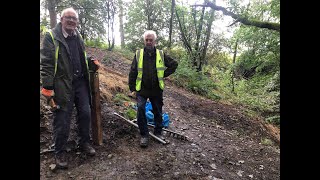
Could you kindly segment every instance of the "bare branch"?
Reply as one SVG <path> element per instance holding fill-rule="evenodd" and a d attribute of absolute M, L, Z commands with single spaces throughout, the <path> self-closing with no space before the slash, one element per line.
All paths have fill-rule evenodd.
<path fill-rule="evenodd" d="M 211 2 L 207 2 L 206 4 L 202 5 L 191 5 L 194 6 L 199 6 L 210 7 L 218 11 L 222 11 L 224 15 L 226 15 L 230 16 L 237 21 L 238 21 L 246 25 L 254 26 L 257 27 L 262 28 L 266 28 L 271 30 L 275 30 L 280 32 L 280 24 L 278 23 L 266 22 L 253 20 L 249 20 L 246 18 L 239 16 L 241 15 L 234 14 L 234 13 L 227 10 L 223 7 L 219 6 L 216 5 Z"/>
<path fill-rule="evenodd" d="M 236 19 L 234 22 L 227 26 L 228 27 L 230 27 L 236 23 L 239 22 L 239 19 Z"/>

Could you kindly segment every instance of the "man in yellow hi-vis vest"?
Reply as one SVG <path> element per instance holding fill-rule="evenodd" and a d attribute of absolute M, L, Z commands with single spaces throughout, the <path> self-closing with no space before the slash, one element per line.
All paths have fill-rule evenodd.
<path fill-rule="evenodd" d="M 163 92 L 164 86 L 164 78 L 174 73 L 177 68 L 178 63 L 160 50 L 155 47 L 157 36 L 155 32 L 151 30 L 147 30 L 143 35 L 145 47 L 142 49 L 136 51 L 131 67 L 129 75 L 129 87 L 133 97 L 135 93 L 137 100 L 138 111 L 137 114 L 137 119 L 141 137 L 140 144 L 141 147 L 148 147 L 148 138 L 149 133 L 147 125 L 147 121 L 145 113 L 145 106 L 148 98 L 152 105 L 155 123 L 154 133 L 158 138 L 164 139 L 162 135 L 162 127 L 163 129 L 162 120 Z"/>

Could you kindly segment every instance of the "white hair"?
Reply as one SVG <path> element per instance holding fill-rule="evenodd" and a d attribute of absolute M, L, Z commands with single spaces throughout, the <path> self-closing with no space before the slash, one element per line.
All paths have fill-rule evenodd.
<path fill-rule="evenodd" d="M 145 41 L 146 36 L 149 35 L 154 35 L 155 40 L 154 38 L 155 41 L 157 38 L 156 32 L 152 30 L 149 30 L 145 31 L 145 32 L 143 36 L 143 37 Z"/>
<path fill-rule="evenodd" d="M 61 13 L 61 17 L 63 17 L 65 13 L 70 12 L 76 13 L 75 14 L 77 19 L 78 17 L 78 13 L 74 10 L 76 9 L 71 8 L 68 8 L 64 9 Z"/>

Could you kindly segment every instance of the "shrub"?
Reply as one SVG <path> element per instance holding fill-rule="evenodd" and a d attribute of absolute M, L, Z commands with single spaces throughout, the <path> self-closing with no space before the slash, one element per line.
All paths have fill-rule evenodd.
<path fill-rule="evenodd" d="M 175 84 L 181 87 L 183 87 L 192 92 L 209 98 L 218 99 L 219 97 L 220 96 L 213 94 L 215 93 L 211 90 L 218 88 L 217 87 L 211 79 L 203 74 L 202 72 L 198 72 L 194 69 L 196 68 L 191 67 L 190 62 L 187 56 L 188 55 L 184 55 L 180 60 L 178 68 L 174 74 L 173 76 L 173 80 Z"/>
<path fill-rule="evenodd" d="M 132 120 L 136 118 L 137 113 L 134 109 L 130 108 L 126 110 L 125 109 L 124 115 L 126 118 Z"/>
<path fill-rule="evenodd" d="M 130 98 L 127 96 L 121 93 L 118 93 L 114 96 L 113 101 L 116 103 L 121 104 L 125 101 L 130 101 Z"/>

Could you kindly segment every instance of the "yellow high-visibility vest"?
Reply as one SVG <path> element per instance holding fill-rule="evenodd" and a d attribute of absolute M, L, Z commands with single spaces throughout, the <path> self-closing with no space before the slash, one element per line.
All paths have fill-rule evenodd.
<path fill-rule="evenodd" d="M 162 50 L 160 50 L 156 49 L 156 63 L 157 75 L 159 83 L 159 86 L 163 91 L 164 87 L 164 79 L 163 81 L 165 68 L 164 59 L 164 55 Z M 138 66 L 138 73 L 136 81 L 136 91 L 140 91 L 141 90 L 141 86 L 143 71 L 143 59 L 144 49 L 141 49 L 136 51 L 136 58 Z"/>

